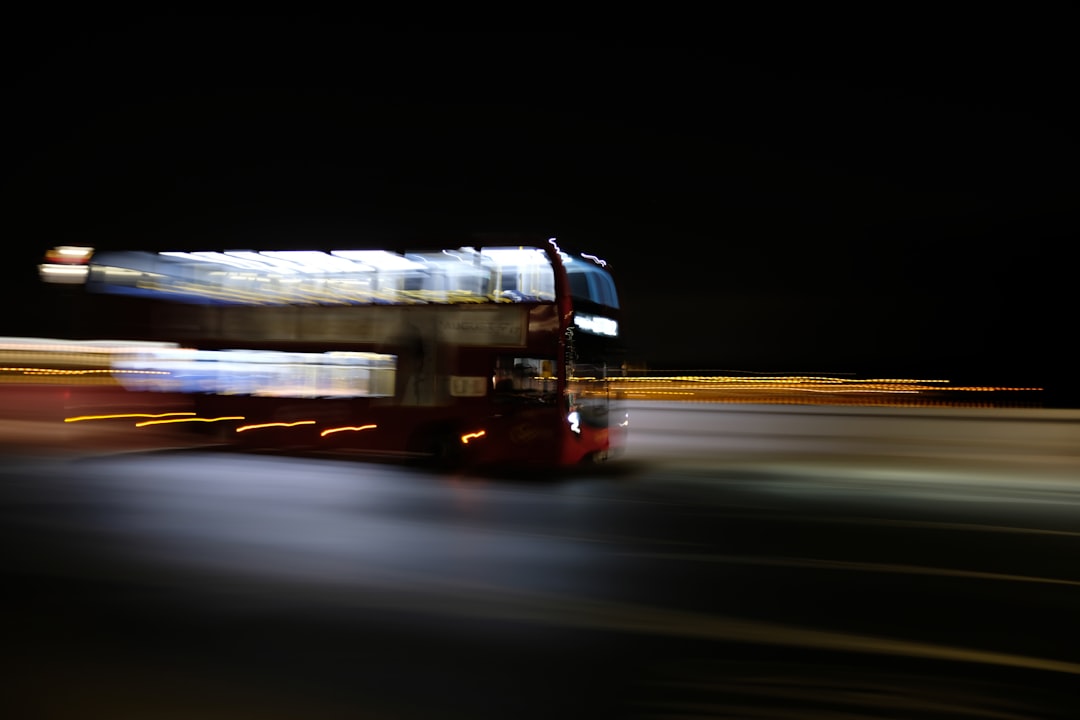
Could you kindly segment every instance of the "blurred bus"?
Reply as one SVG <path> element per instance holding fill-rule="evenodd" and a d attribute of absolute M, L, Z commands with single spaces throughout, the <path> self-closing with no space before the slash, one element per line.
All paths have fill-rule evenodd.
<path fill-rule="evenodd" d="M 526 239 L 515 237 L 390 249 L 259 251 L 51 251 L 40 268 L 43 280 L 79 288 L 71 297 L 71 327 L 82 336 L 172 343 L 123 356 L 116 377 L 131 390 L 192 394 L 198 416 L 230 443 L 256 447 L 323 448 L 433 461 L 443 465 L 564 466 L 610 459 L 625 447 L 628 419 L 609 380 L 623 372 L 619 299 L 612 273 L 602 258 L 562 250 L 554 238 Z"/>

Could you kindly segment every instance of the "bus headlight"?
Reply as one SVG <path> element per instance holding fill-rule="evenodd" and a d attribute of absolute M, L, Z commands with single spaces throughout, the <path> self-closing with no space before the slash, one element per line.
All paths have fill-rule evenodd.
<path fill-rule="evenodd" d="M 567 417 L 567 421 L 570 427 L 571 431 L 577 434 L 581 434 L 580 423 L 580 415 L 578 411 L 574 410 L 569 413 Z"/>

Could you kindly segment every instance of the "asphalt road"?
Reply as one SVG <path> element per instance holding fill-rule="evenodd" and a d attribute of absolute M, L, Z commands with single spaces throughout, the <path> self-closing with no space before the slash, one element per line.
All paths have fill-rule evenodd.
<path fill-rule="evenodd" d="M 1076 645 L 1080 596 L 1080 488 L 1065 472 L 918 459 L 776 455 L 681 462 L 637 455 L 602 472 L 535 479 L 444 475 L 335 458 L 227 454 L 204 449 L 38 452 L 7 454 L 0 475 L 0 530 L 3 536 L 6 700 L 18 718 L 113 718 L 994 717 L 1075 717 L 1080 705 L 1080 653 Z"/>

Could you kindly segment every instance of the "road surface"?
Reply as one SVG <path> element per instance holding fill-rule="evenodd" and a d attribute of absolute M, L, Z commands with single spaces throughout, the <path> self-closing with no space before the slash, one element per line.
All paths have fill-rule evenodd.
<path fill-rule="evenodd" d="M 17 711 L 8 718 L 155 718 L 950 717 L 1075 717 L 1080 701 L 1077 609 L 1080 603 L 1080 496 L 1068 446 L 1040 431 L 988 461 L 967 456 L 989 420 L 951 418 L 933 432 L 934 443 L 896 430 L 896 417 L 862 418 L 858 434 L 844 418 L 783 420 L 771 437 L 748 449 L 715 428 L 710 452 L 677 453 L 684 421 L 701 428 L 733 421 L 718 415 L 636 413 L 636 432 L 654 422 L 657 429 L 620 466 L 538 479 L 436 474 L 342 458 L 226 453 L 207 448 L 22 445 L 7 454 L 0 475 L 0 526 L 4 548 L 6 699 Z M 874 421 L 893 443 L 890 453 L 868 447 Z M 827 435 L 847 426 L 816 453 L 804 429 Z M 844 435 L 864 452 L 842 452 Z M 1012 420 L 1030 431 L 1040 421 Z"/>

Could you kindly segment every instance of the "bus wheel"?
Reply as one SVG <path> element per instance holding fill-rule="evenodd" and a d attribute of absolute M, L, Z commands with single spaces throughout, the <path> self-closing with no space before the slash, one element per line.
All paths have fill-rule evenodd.
<path fill-rule="evenodd" d="M 440 470 L 456 470 L 464 464 L 464 453 L 458 434 L 449 429 L 442 428 L 428 433 L 423 444 L 423 454 L 426 460 L 427 464 Z"/>
<path fill-rule="evenodd" d="M 582 464 L 593 465 L 601 465 L 606 463 L 609 458 L 608 452 L 604 450 L 588 453 L 582 460 Z"/>
<path fill-rule="evenodd" d="M 455 437 L 441 437 L 437 443 L 432 457 L 433 463 L 437 468 L 448 471 L 460 469 L 464 463 L 464 459 L 460 441 Z"/>

